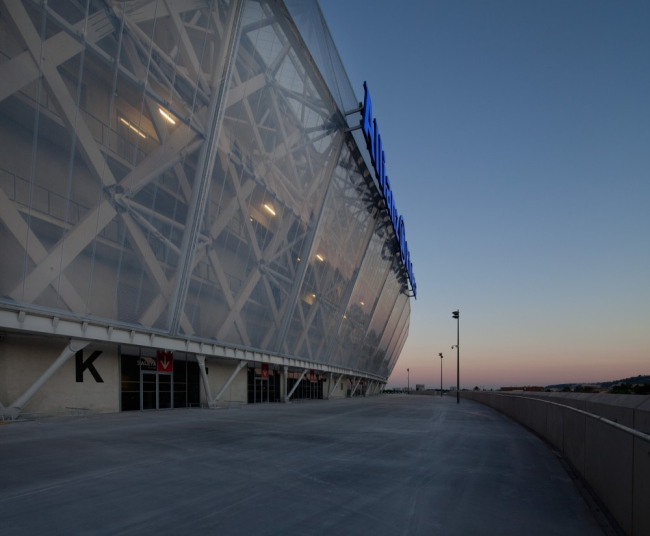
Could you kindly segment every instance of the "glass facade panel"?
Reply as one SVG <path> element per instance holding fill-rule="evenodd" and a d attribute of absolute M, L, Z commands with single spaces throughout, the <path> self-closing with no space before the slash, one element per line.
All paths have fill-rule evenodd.
<path fill-rule="evenodd" d="M 359 105 L 316 2 L 241 1 L 193 3 L 89 2 L 87 12 L 74 2 L 62 0 L 37 6 L 30 2 L 10 2 L 0 21 L 0 213 L 0 240 L 4 254 L 0 260 L 0 305 L 176 337 L 248 348 L 338 365 L 373 374 L 388 375 L 401 348 L 402 316 L 408 293 L 394 235 L 368 168 L 370 161 L 357 131 L 350 135 L 344 112 Z M 163 405 L 191 405 L 199 402 L 194 362 L 188 362 L 175 375 Z M 140 406 L 140 393 L 126 369 L 123 373 L 122 407 Z"/>

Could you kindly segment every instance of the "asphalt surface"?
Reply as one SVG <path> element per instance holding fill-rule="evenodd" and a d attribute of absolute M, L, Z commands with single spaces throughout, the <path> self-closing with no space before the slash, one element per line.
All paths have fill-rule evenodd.
<path fill-rule="evenodd" d="M 112 534 L 321 535 L 533 535 L 603 535 L 598 523 L 556 455 L 538 437 L 492 409 L 464 399 L 458 406 L 454 397 L 383 395 L 373 398 L 249 406 L 230 410 L 177 410 L 98 415 L 83 419 L 17 423 L 0 426 L 0 533 L 4 536 L 34 534 Z"/>

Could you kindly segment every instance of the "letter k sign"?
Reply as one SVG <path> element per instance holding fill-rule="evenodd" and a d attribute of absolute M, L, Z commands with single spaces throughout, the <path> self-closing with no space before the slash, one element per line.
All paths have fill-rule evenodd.
<path fill-rule="evenodd" d="M 93 362 L 101 355 L 102 351 L 94 351 L 84 363 L 83 357 L 83 350 L 79 350 L 76 354 L 76 382 L 83 382 L 83 373 L 87 368 L 97 383 L 104 383 L 103 380 L 95 367 L 94 368 Z"/>

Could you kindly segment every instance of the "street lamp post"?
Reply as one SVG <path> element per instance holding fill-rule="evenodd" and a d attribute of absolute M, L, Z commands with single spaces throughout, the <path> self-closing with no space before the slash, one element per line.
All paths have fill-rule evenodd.
<path fill-rule="evenodd" d="M 441 361 L 441 385 L 440 389 L 441 393 L 441 398 L 443 395 L 443 374 L 442 363 L 443 355 L 444 354 L 440 353 L 439 354 Z"/>
<path fill-rule="evenodd" d="M 410 372 L 409 374 L 410 369 L 408 367 L 407 370 L 407 393 L 410 394 Z"/>
<path fill-rule="evenodd" d="M 457 344 L 455 345 L 457 350 L 457 404 L 460 400 L 459 392 L 460 388 L 459 376 L 459 310 L 455 310 L 457 311 L 452 312 L 452 317 L 457 320 Z"/>

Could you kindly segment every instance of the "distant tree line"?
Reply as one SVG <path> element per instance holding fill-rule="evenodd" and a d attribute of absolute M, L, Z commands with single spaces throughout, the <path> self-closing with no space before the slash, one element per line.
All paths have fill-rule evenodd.
<path fill-rule="evenodd" d="M 620 380 L 604 382 L 600 382 L 594 385 L 582 384 L 559 384 L 547 386 L 546 390 L 554 389 L 558 389 L 564 392 L 569 392 L 592 393 L 598 391 L 598 385 L 602 388 L 607 388 L 609 393 L 614 394 L 631 394 L 650 395 L 650 376 L 646 375 L 639 375 L 639 376 L 627 378 Z"/>

